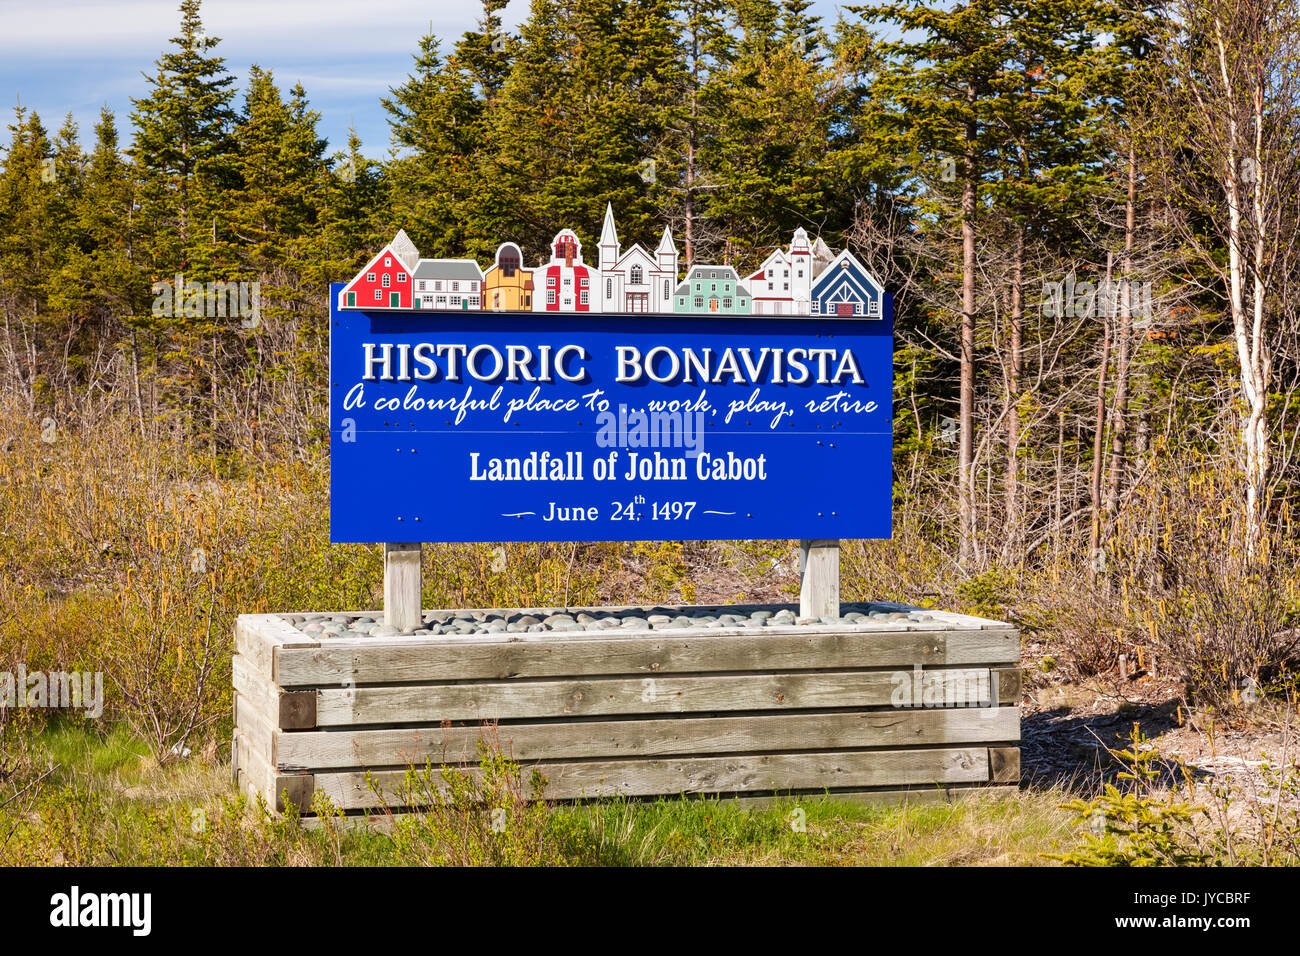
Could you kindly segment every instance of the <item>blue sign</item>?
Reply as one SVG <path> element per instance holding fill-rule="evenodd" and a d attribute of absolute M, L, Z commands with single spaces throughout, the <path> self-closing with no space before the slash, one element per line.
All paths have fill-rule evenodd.
<path fill-rule="evenodd" d="M 891 535 L 893 315 L 889 295 L 880 318 L 453 311 L 369 312 L 339 308 L 341 283 L 331 289 L 331 540 L 335 542 L 416 542 L 850 538 L 885 538 Z"/>

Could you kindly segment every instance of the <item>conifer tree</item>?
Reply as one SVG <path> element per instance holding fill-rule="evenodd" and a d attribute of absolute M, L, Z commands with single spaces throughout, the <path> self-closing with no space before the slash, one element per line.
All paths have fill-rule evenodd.
<path fill-rule="evenodd" d="M 824 196 L 833 94 L 831 78 L 822 65 L 824 38 L 817 27 L 817 20 L 806 13 L 806 4 L 778 4 L 772 0 L 745 0 L 735 4 L 741 32 L 738 54 L 726 76 L 726 107 L 717 133 L 705 147 L 705 163 L 714 186 L 709 203 L 710 216 L 721 226 L 724 242 L 720 252 L 724 261 L 743 260 L 756 265 L 770 247 L 787 241 L 791 222 L 798 222 L 820 233 L 825 217 Z"/>
<path fill-rule="evenodd" d="M 199 0 L 182 0 L 180 33 L 171 40 L 173 49 L 156 60 L 156 73 L 146 77 L 152 89 L 147 96 L 133 100 L 134 143 L 129 151 L 140 181 L 140 245 L 153 280 L 174 283 L 174 275 L 182 275 L 184 283 L 230 280 L 229 244 L 223 242 L 220 221 L 226 199 L 222 193 L 234 183 L 230 165 L 233 83 L 221 57 L 210 53 L 220 41 L 203 33 Z M 202 414 L 198 404 L 201 395 L 209 403 L 207 429 L 215 447 L 216 370 L 223 360 L 218 326 L 205 316 L 203 302 L 182 288 L 172 289 L 170 309 L 151 310 L 149 325 L 172 340 L 179 363 L 172 376 L 177 388 L 173 391 L 195 428 Z"/>
<path fill-rule="evenodd" d="M 141 181 L 140 199 L 143 224 L 147 231 L 147 248 L 156 272 L 161 275 L 188 268 L 200 270 L 211 255 L 213 218 L 220 204 L 220 191 L 233 182 L 227 160 L 231 148 L 230 129 L 236 118 L 232 108 L 234 77 L 225 69 L 224 58 L 210 53 L 220 42 L 204 33 L 200 15 L 200 0 L 182 0 L 180 33 L 171 39 L 173 49 L 156 60 L 156 73 L 146 77 L 151 89 L 147 96 L 133 100 L 134 141 L 130 151 Z"/>

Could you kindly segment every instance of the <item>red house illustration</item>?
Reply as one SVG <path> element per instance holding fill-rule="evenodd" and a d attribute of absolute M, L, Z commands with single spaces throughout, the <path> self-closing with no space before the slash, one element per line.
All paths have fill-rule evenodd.
<path fill-rule="evenodd" d="M 419 261 L 419 253 L 403 229 L 395 237 L 340 293 L 340 307 L 371 310 L 413 308 L 413 274 Z"/>
<path fill-rule="evenodd" d="M 533 269 L 534 282 L 533 311 L 584 312 L 591 311 L 592 297 L 598 293 L 596 269 L 583 264 L 580 241 L 571 229 L 563 229 L 553 240 L 551 261 Z"/>

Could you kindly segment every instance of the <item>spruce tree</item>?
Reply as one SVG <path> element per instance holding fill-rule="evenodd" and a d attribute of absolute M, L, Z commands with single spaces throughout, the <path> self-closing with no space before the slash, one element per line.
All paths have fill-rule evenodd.
<path fill-rule="evenodd" d="M 141 217 L 147 232 L 147 250 L 156 273 L 163 276 L 184 269 L 201 269 L 211 257 L 213 220 L 221 204 L 220 192 L 233 182 L 227 160 L 231 149 L 230 130 L 236 118 L 232 108 L 234 77 L 225 69 L 224 58 L 210 53 L 220 42 L 204 33 L 200 16 L 200 0 L 182 0 L 180 33 L 170 41 L 174 48 L 157 59 L 155 75 L 145 76 L 151 88 L 147 96 L 133 100 L 134 143 L 129 151 L 141 181 Z"/>

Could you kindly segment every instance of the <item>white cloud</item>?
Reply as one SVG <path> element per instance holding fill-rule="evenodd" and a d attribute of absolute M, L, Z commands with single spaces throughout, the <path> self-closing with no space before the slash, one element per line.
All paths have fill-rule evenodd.
<path fill-rule="evenodd" d="M 205 31 L 223 40 L 217 51 L 232 59 L 273 59 L 287 52 L 354 57 L 414 50 L 417 39 L 432 25 L 433 32 L 447 41 L 476 26 L 482 8 L 473 0 L 431 4 L 425 0 L 392 0 L 363 4 L 333 0 L 206 0 L 201 10 Z M 55 3 L 44 0 L 3 0 L 0 4 L 0 55 L 32 60 L 67 58 L 71 54 L 106 58 L 157 56 L 178 31 L 179 16 L 177 0 L 65 0 Z"/>

